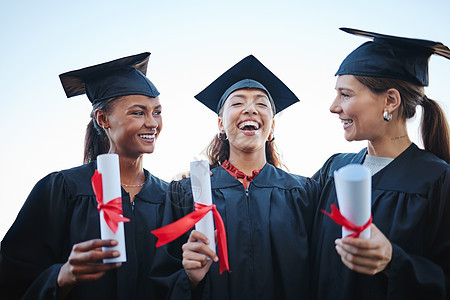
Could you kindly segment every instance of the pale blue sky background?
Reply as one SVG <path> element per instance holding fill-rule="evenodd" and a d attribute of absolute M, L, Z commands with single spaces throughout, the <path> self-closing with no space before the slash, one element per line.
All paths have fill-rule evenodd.
<path fill-rule="evenodd" d="M 89 120 L 90 104 L 84 95 L 67 100 L 58 78 L 59 73 L 146 51 L 151 52 L 148 75 L 161 92 L 160 100 L 163 106 L 164 129 L 157 143 L 156 152 L 145 157 L 145 167 L 157 176 L 168 181 L 178 173 L 188 169 L 190 160 L 201 159 L 204 148 L 217 131 L 217 117 L 192 97 L 224 71 L 249 54 L 253 54 L 291 88 L 302 101 L 278 115 L 275 133 L 278 146 L 291 172 L 311 176 L 331 154 L 338 152 L 356 152 L 366 145 L 362 142 L 349 143 L 344 140 L 342 126 L 336 116 L 327 111 L 334 97 L 335 71 L 347 54 L 367 39 L 340 32 L 339 27 L 351 27 L 389 34 L 435 40 L 450 46 L 450 1 L 393 0 L 363 1 L 263 1 L 94 1 L 4 1 L 0 9 L 0 154 L 0 187 L 2 194 L 0 201 L 0 239 L 4 236 L 35 183 L 50 172 L 80 165 L 82 161 L 84 130 Z M 430 62 L 430 85 L 426 90 L 429 97 L 440 101 L 448 116 L 450 109 L 450 61 L 433 55 Z M 410 124 L 410 135 L 417 144 L 417 121 Z"/>

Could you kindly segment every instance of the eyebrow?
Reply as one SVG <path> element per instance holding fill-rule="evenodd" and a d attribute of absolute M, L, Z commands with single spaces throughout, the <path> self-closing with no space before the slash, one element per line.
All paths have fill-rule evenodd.
<path fill-rule="evenodd" d="M 349 88 L 341 87 L 336 87 L 338 88 L 334 88 L 338 91 L 343 92 L 343 91 L 346 92 L 353 92 L 353 90 Z"/>
<path fill-rule="evenodd" d="M 262 94 L 258 94 L 253 97 L 255 98 L 264 98 L 269 99 L 268 96 L 264 93 L 260 93 Z M 236 97 L 239 98 L 246 98 L 245 95 L 241 94 L 234 94 L 230 99 L 230 100 Z"/>
<path fill-rule="evenodd" d="M 145 110 L 147 110 L 147 106 L 138 104 L 134 104 L 136 105 L 133 105 L 127 109 L 139 108 Z M 155 107 L 152 109 L 160 109 L 163 107 L 160 104 Z"/>

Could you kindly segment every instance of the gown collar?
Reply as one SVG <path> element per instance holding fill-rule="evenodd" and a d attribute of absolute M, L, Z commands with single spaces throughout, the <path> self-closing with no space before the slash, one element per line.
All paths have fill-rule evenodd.
<path fill-rule="evenodd" d="M 248 184 L 259 174 L 262 169 L 258 170 L 254 170 L 252 171 L 252 175 L 247 175 L 243 172 L 238 169 L 227 160 L 226 160 L 222 163 L 221 167 L 225 169 L 230 175 L 237 179 L 243 179 L 243 184 L 245 189 L 249 188 L 248 187 Z"/>

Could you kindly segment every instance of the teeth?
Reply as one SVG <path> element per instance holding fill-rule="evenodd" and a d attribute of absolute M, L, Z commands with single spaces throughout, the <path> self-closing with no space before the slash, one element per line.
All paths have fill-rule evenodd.
<path fill-rule="evenodd" d="M 138 136 L 141 136 L 139 137 L 146 139 L 150 139 L 155 138 L 155 136 L 156 134 L 151 135 L 149 134 L 143 134 Z"/>
<path fill-rule="evenodd" d="M 345 126 L 346 125 L 353 123 L 353 121 L 351 120 L 341 120 L 341 124 L 342 122 Z"/>
<path fill-rule="evenodd" d="M 239 124 L 239 129 L 243 129 L 246 126 L 252 126 L 257 130 L 258 130 L 260 126 L 259 125 L 257 122 L 253 121 L 245 121 Z"/>

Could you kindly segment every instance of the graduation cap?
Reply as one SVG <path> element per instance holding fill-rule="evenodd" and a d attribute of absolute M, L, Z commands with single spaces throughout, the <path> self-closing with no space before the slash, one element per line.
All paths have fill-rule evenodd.
<path fill-rule="evenodd" d="M 229 95 L 233 92 L 239 89 L 244 89 L 255 88 L 260 89 L 266 92 L 271 102 L 274 113 L 275 114 L 281 111 L 299 100 L 293 92 L 279 79 L 257 59 L 253 55 L 249 55 L 233 66 L 219 77 L 201 92 L 194 97 L 212 110 L 218 114 Z"/>
<path fill-rule="evenodd" d="M 442 43 L 426 40 L 398 37 L 349 28 L 339 28 L 348 33 L 373 38 L 373 41 L 366 42 L 349 54 L 344 60 L 335 75 L 353 75 L 386 78 L 399 79 L 423 86 L 427 86 L 429 81 L 428 72 L 428 60 L 433 53 L 444 57 L 450 59 L 450 49 Z"/>
<path fill-rule="evenodd" d="M 77 70 L 64 73 L 59 75 L 63 87 L 68 98 L 79 95 L 86 94 L 89 99 L 93 104 L 106 99 L 128 95 L 144 95 L 154 98 L 158 96 L 159 92 L 150 80 L 145 76 L 150 54 L 148 51 L 140 54 L 130 56 Z"/>

